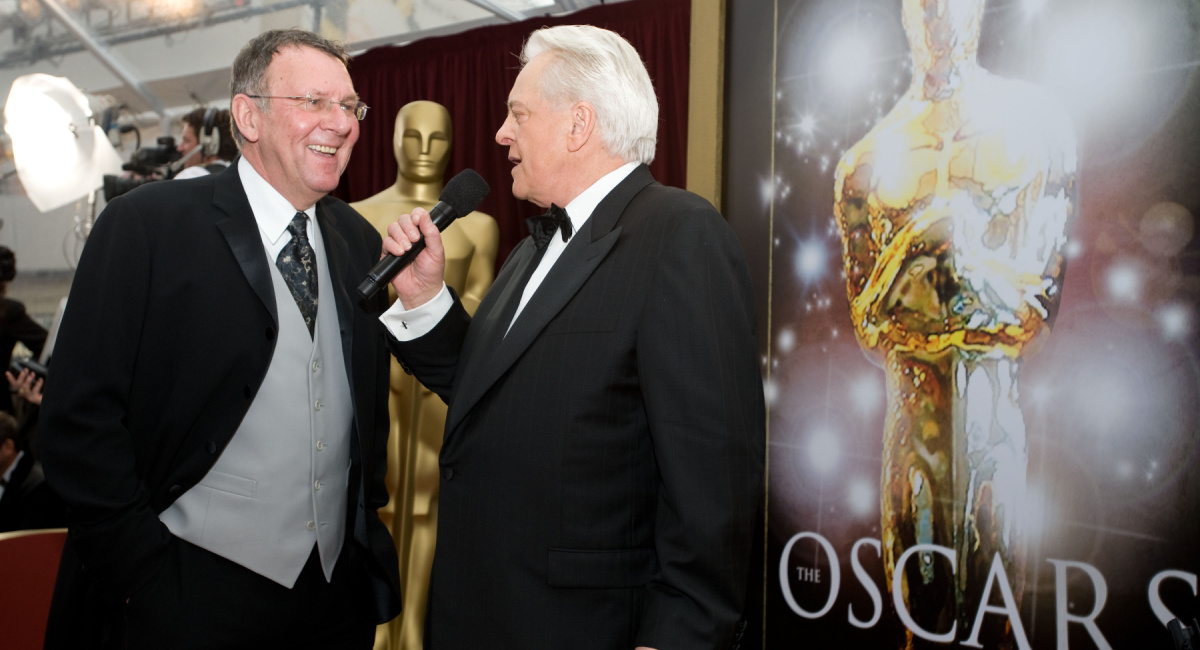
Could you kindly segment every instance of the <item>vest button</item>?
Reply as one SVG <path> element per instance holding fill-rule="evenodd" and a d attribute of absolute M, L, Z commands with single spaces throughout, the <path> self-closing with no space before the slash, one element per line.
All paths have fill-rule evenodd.
<path fill-rule="evenodd" d="M 444 467 L 442 470 L 442 477 L 446 480 L 452 480 L 455 473 L 453 467 Z"/>
<path fill-rule="evenodd" d="M 314 360 L 312 363 L 312 372 L 314 373 L 318 372 L 319 368 L 320 368 L 319 361 Z"/>
<path fill-rule="evenodd" d="M 318 441 L 316 444 L 316 448 L 318 451 L 322 451 L 324 447 L 323 441 Z"/>
<path fill-rule="evenodd" d="M 314 410 L 319 411 L 322 407 L 320 400 L 316 400 L 314 403 Z"/>
<path fill-rule="evenodd" d="M 307 529 L 311 531 L 316 529 L 316 525 L 314 521 L 308 521 L 306 525 Z"/>
<path fill-rule="evenodd" d="M 273 328 L 269 327 L 265 331 L 265 336 L 268 341 L 275 339 L 275 332 Z"/>
<path fill-rule="evenodd" d="M 314 482 L 314 491 L 319 491 L 321 484 L 319 480 L 315 481 Z"/>

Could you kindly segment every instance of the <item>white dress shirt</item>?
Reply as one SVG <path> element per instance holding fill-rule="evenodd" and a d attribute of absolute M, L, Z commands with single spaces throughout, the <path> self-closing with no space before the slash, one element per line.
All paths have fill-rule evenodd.
<path fill-rule="evenodd" d="M 284 245 L 292 241 L 287 229 L 297 210 L 255 170 L 253 166 L 243 157 L 238 160 L 238 171 L 251 208 L 259 228 L 263 243 L 270 260 L 273 264 Z M 318 241 L 314 233 L 315 204 L 302 211 L 308 215 L 306 231 L 310 242 Z"/>
<path fill-rule="evenodd" d="M 3 474 L 4 483 L 6 484 L 10 482 L 15 471 L 18 465 L 25 453 L 24 451 L 19 451 L 11 464 Z M 2 498 L 6 489 L 5 485 L 0 485 L 0 498 Z"/>

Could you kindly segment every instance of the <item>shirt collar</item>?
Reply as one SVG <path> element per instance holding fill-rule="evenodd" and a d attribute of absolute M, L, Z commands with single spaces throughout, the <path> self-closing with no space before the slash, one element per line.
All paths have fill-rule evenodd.
<path fill-rule="evenodd" d="M 265 239 L 274 245 L 286 233 L 287 228 L 297 211 L 288 200 L 264 179 L 244 157 L 238 159 L 238 172 L 256 221 Z M 315 204 L 303 210 L 309 216 L 310 224 L 315 217 Z"/>
<path fill-rule="evenodd" d="M 637 162 L 629 162 L 603 176 L 581 193 L 564 207 L 572 223 L 573 229 L 577 232 L 590 216 L 601 201 L 636 168 L 641 164 Z"/>
<path fill-rule="evenodd" d="M 12 481 L 12 476 L 25 453 L 24 451 L 19 451 L 7 470 L 3 474 L 2 478 L 8 483 Z"/>

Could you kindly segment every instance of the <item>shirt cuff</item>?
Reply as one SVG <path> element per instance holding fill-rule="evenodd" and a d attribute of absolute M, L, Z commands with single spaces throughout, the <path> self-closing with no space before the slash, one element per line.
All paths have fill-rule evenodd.
<path fill-rule="evenodd" d="M 411 341 L 427 334 L 443 319 L 453 306 L 454 300 L 444 283 L 442 289 L 433 299 L 424 304 L 410 310 L 405 309 L 400 300 L 396 300 L 379 318 L 395 339 L 401 342 Z"/>

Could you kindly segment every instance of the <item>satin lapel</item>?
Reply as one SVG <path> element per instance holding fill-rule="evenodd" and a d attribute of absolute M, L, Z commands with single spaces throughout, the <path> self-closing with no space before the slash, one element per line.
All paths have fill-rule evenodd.
<path fill-rule="evenodd" d="M 523 279 L 527 278 L 542 257 L 543 251 L 538 250 L 527 237 L 510 255 L 510 261 L 505 264 L 493 285 L 484 298 L 474 316 L 461 353 L 463 364 L 457 373 L 459 377 L 447 416 L 447 441 L 460 419 L 478 399 L 482 392 L 479 388 L 482 371 L 496 347 L 503 338 L 524 285 Z"/>
<path fill-rule="evenodd" d="M 217 228 L 222 232 L 246 279 L 266 308 L 277 326 L 279 322 L 269 265 L 257 224 L 237 172 L 237 164 L 233 164 L 215 177 L 213 206 L 223 214 L 216 221 Z"/>
<path fill-rule="evenodd" d="M 618 239 L 621 228 L 616 228 L 600 240 L 585 244 L 589 224 L 585 223 L 532 297 L 510 329 L 505 332 L 509 319 L 498 322 L 488 338 L 480 338 L 480 350 L 469 357 L 467 373 L 459 390 L 455 392 L 454 407 L 449 414 L 446 441 L 450 442 L 453 432 L 462 419 L 479 400 L 512 366 L 530 346 L 544 327 L 569 301 L 601 262 Z"/>
<path fill-rule="evenodd" d="M 591 241 L 591 223 L 589 219 L 583 226 L 559 258 L 490 358 L 484 377 L 489 385 L 508 369 L 532 343 L 553 317 L 558 314 L 576 293 L 608 253 L 619 237 L 622 228 L 616 227 L 598 240 Z"/>
<path fill-rule="evenodd" d="M 353 303 L 345 285 L 354 280 L 348 277 L 349 247 L 338 227 L 339 215 L 326 205 L 326 198 L 317 203 L 316 215 L 325 249 L 325 255 L 332 284 L 330 289 L 337 312 L 344 358 L 347 375 L 352 383 L 355 377 L 352 366 L 353 337 L 341 334 L 352 331 Z M 325 298 L 325 289 L 318 287 L 318 310 L 323 306 L 330 304 Z M 352 389 L 351 396 L 356 393 Z"/>
<path fill-rule="evenodd" d="M 459 369 L 461 380 L 455 391 L 447 421 L 445 448 L 455 430 L 481 397 L 498 381 L 529 347 L 552 318 L 560 312 L 599 265 L 615 244 L 620 234 L 619 219 L 633 197 L 654 180 L 647 167 L 641 164 L 604 198 L 572 239 L 505 337 L 508 320 L 498 317 L 473 341 L 477 324 L 473 321 L 464 350 L 465 367 Z M 527 238 L 520 246 L 528 251 L 520 262 L 524 265 L 536 263 L 540 256 L 535 256 L 531 240 Z M 523 267 L 514 271 L 505 287 L 500 287 L 500 278 L 487 296 L 506 289 L 524 274 Z M 485 314 L 486 297 L 477 314 Z M 493 306 L 502 305 L 506 302 L 497 299 Z"/>

